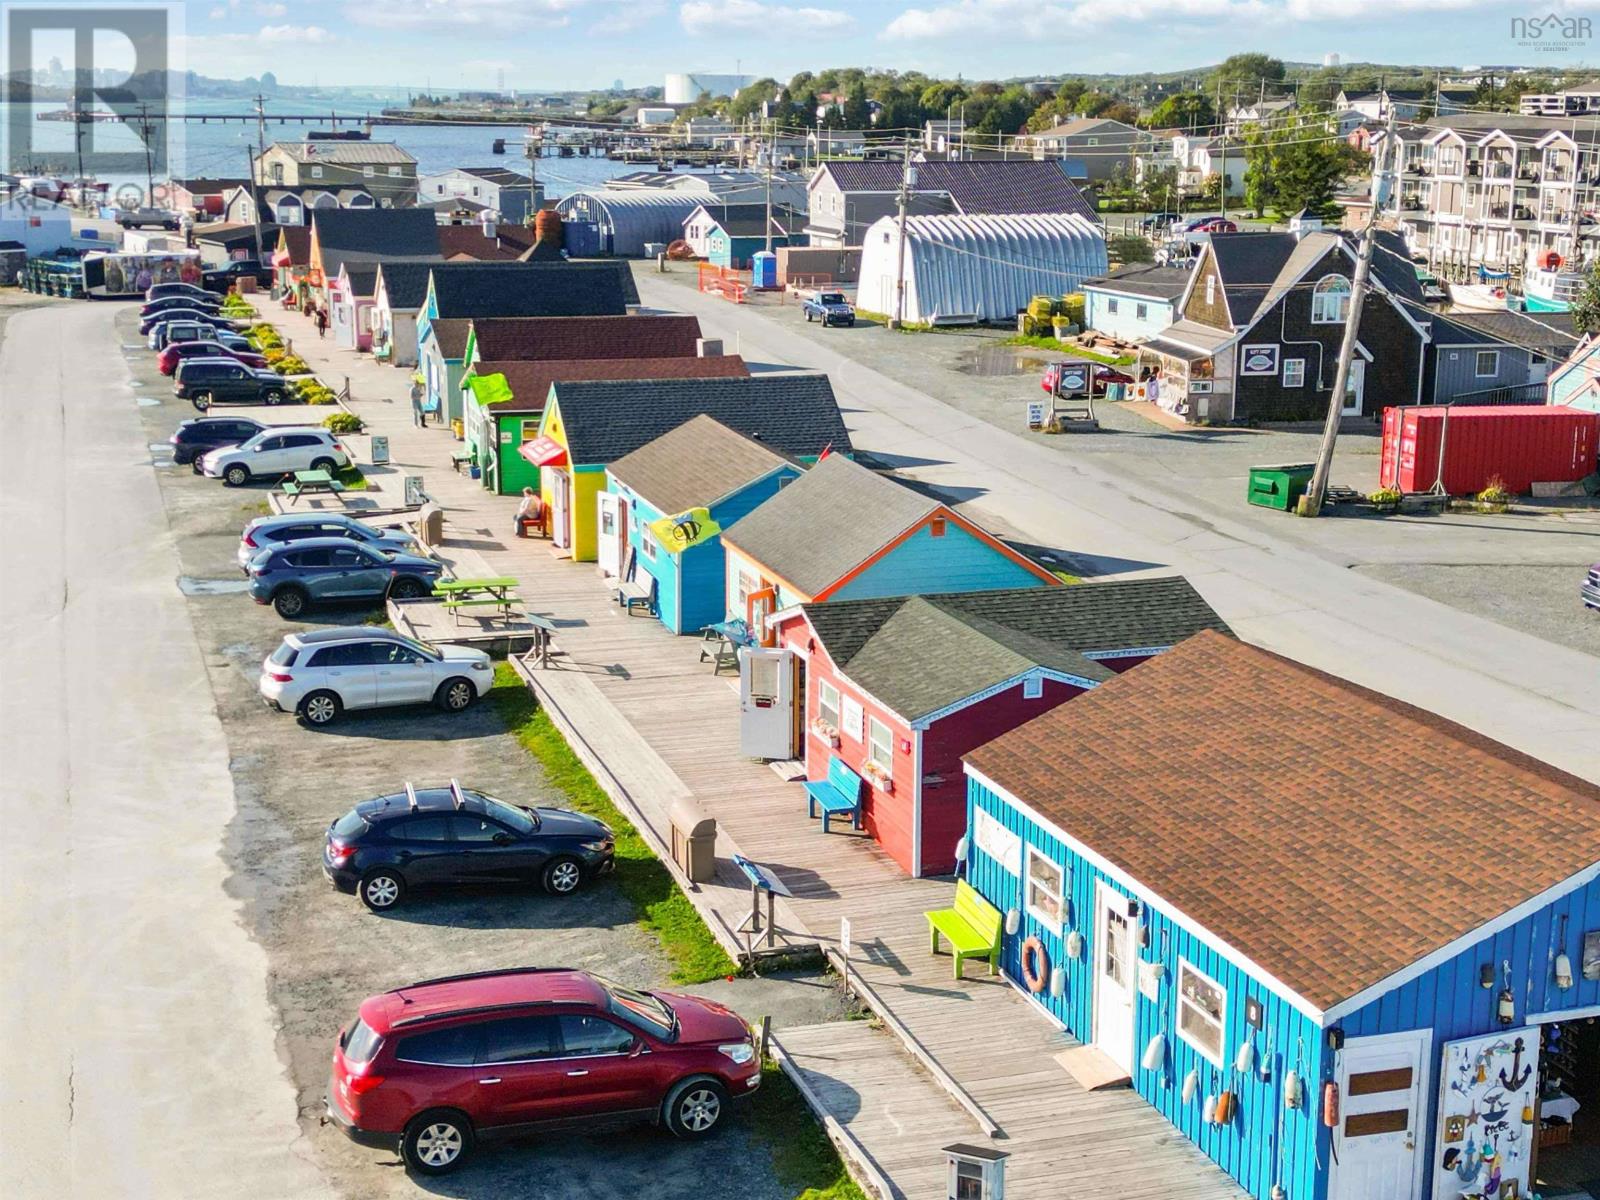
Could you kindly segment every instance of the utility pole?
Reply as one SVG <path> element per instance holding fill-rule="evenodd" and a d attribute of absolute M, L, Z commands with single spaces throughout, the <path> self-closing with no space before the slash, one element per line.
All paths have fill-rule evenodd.
<path fill-rule="evenodd" d="M 898 198 L 898 234 L 896 295 L 894 312 L 888 324 L 890 329 L 900 329 L 903 325 L 905 290 L 905 272 L 907 221 L 910 189 L 914 179 L 910 158 L 910 144 L 909 139 L 904 147 L 902 177 Z"/>
<path fill-rule="evenodd" d="M 153 204 L 153 173 L 152 152 L 150 144 L 150 124 L 147 105 L 141 102 L 139 109 L 141 124 L 141 137 L 144 143 L 146 163 L 147 186 L 145 196 L 145 205 Z"/>
<path fill-rule="evenodd" d="M 765 203 L 766 207 L 765 218 L 765 249 L 768 254 L 773 253 L 773 238 L 772 183 L 775 155 L 773 144 L 776 134 L 769 134 L 764 140 L 768 142 L 766 146 L 767 158 L 765 177 Z M 770 119 L 763 122 L 764 128 L 770 128 Z"/>
<path fill-rule="evenodd" d="M 1219 145 L 1221 152 L 1219 172 L 1219 199 L 1221 206 L 1221 216 L 1226 219 L 1227 165 L 1226 144 L 1228 124 L 1226 115 L 1222 107 L 1222 86 L 1220 78 L 1217 84 L 1217 95 L 1216 108 L 1219 121 Z M 1203 206 L 1203 194 L 1201 200 Z"/>
<path fill-rule="evenodd" d="M 1371 183 L 1372 199 L 1352 281 L 1350 300 L 1333 387 L 1314 473 L 1307 492 L 1301 503 L 1300 515 L 1311 517 L 1320 516 L 1328 485 L 1351 366 L 1355 351 L 1377 233 L 1378 193 L 1385 173 L 1375 159 Z M 1396 140 L 1392 106 L 1388 116 L 1385 150 L 1390 152 Z"/>

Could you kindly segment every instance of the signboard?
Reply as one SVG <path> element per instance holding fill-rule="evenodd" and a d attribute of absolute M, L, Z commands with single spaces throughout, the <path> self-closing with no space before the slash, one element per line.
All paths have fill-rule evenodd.
<path fill-rule="evenodd" d="M 1014 875 L 1020 875 L 1022 863 L 1022 846 L 1020 837 L 982 809 L 975 809 L 973 831 L 975 844 L 1003 868 Z"/>
<path fill-rule="evenodd" d="M 405 476 L 404 481 L 404 489 L 405 505 L 409 507 L 420 506 L 429 500 L 423 486 L 423 478 L 419 476 Z"/>
<path fill-rule="evenodd" d="M 852 953 L 851 925 L 849 917 L 842 917 L 840 923 L 840 946 L 843 957 L 848 960 Z"/>
<path fill-rule="evenodd" d="M 1056 376 L 1056 393 L 1062 395 L 1089 391 L 1089 370 L 1086 364 L 1072 362 L 1059 364 Z"/>
<path fill-rule="evenodd" d="M 1242 348 L 1240 363 L 1240 375 L 1252 376 L 1277 375 L 1279 360 L 1279 347 L 1275 345 L 1247 345 Z"/>
<path fill-rule="evenodd" d="M 1049 411 L 1050 407 L 1046 401 L 1027 401 L 1027 425 L 1030 430 L 1041 430 L 1049 424 Z"/>
<path fill-rule="evenodd" d="M 387 464 L 390 460 L 389 445 L 389 438 L 385 435 L 373 435 L 370 439 L 370 460 L 373 465 Z"/>

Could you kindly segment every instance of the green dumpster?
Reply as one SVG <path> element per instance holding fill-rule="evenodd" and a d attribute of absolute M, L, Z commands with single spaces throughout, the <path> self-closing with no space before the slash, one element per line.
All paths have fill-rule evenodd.
<path fill-rule="evenodd" d="M 1292 510 L 1301 496 L 1305 494 L 1315 469 L 1314 464 L 1257 466 L 1250 468 L 1247 498 L 1250 504 L 1286 511 Z"/>

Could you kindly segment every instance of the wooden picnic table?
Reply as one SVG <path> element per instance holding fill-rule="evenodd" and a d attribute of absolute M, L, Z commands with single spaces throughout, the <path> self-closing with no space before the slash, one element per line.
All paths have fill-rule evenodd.
<path fill-rule="evenodd" d="M 295 504 L 301 496 L 312 494 L 324 494 L 339 496 L 346 489 L 329 471 L 319 470 L 302 470 L 293 472 L 293 479 L 284 483 L 280 489 L 289 499 L 289 504 Z"/>
<path fill-rule="evenodd" d="M 714 645 L 703 645 L 700 654 L 700 661 L 712 660 L 714 675 L 727 666 L 738 666 L 738 650 L 742 647 L 756 645 L 756 640 L 745 620 L 736 618 L 706 625 L 702 630 L 703 643 L 714 643 Z"/>
<path fill-rule="evenodd" d="M 459 624 L 461 609 L 480 606 L 491 607 L 509 620 L 513 607 L 521 601 L 516 591 L 519 581 L 511 576 L 439 580 L 434 586 L 433 595 L 442 599 L 442 607 L 450 612 L 454 621 Z"/>

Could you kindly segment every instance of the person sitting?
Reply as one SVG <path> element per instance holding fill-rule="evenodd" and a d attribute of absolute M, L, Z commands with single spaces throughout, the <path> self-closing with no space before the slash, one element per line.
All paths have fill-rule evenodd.
<path fill-rule="evenodd" d="M 528 537 L 530 527 L 535 531 L 537 536 L 547 536 L 545 526 L 545 507 L 541 497 L 530 487 L 524 487 L 522 500 L 516 515 L 516 531 L 518 537 Z"/>

